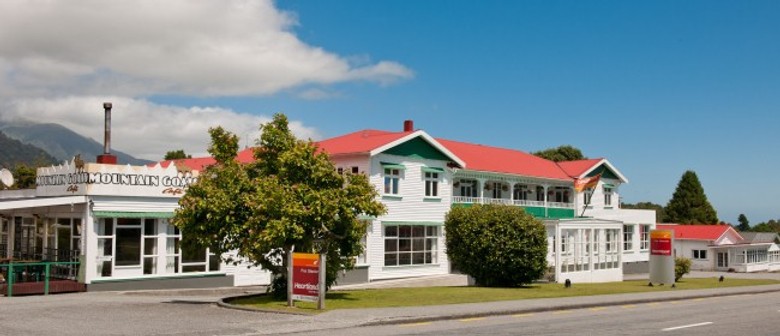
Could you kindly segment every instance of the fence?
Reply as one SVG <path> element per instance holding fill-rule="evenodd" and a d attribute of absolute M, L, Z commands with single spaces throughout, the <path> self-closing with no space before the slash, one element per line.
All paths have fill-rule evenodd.
<path fill-rule="evenodd" d="M 0 273 L 5 279 L 6 283 L 7 297 L 13 296 L 13 290 L 14 284 L 19 283 L 42 282 L 44 283 L 43 291 L 45 296 L 49 294 L 50 284 L 50 279 L 68 279 L 73 280 L 78 272 L 79 262 L 73 261 L 64 261 L 50 262 L 12 262 L 5 264 L 0 264 Z"/>

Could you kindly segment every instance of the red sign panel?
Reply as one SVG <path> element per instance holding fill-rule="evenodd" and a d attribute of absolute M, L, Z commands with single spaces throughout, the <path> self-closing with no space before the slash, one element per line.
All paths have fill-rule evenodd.
<path fill-rule="evenodd" d="M 655 230 L 650 232 L 650 251 L 651 255 L 668 256 L 672 256 L 672 231 L 667 231 Z"/>
<path fill-rule="evenodd" d="M 293 299 L 298 300 L 315 302 L 318 300 L 319 286 L 319 255 L 307 253 L 293 253 L 293 270 L 292 279 L 293 287 L 292 289 Z"/>

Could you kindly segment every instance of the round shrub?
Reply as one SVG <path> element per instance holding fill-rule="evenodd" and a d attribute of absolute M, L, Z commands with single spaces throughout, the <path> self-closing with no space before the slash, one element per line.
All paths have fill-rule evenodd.
<path fill-rule="evenodd" d="M 675 257 L 675 281 L 679 281 L 684 275 L 689 273 L 691 268 L 691 260 L 683 257 Z"/>
<path fill-rule="evenodd" d="M 447 254 L 454 266 L 462 272 L 473 277 L 478 285 L 492 287 L 512 287 L 530 283 L 542 277 L 546 268 L 547 240 L 543 223 L 519 207 L 500 205 L 475 205 L 468 207 L 453 207 L 447 215 L 445 222 Z"/>

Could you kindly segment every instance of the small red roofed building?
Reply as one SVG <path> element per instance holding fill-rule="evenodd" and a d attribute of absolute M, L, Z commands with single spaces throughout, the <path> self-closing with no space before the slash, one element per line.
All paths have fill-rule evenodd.
<path fill-rule="evenodd" d="M 714 270 L 721 271 L 749 272 L 772 271 L 780 270 L 780 237 L 775 233 L 739 232 L 729 225 L 691 225 L 669 224 L 657 224 L 656 228 L 660 230 L 670 230 L 674 232 L 675 241 L 674 246 L 674 256 L 689 258 L 692 262 L 692 269 L 710 271 Z"/>

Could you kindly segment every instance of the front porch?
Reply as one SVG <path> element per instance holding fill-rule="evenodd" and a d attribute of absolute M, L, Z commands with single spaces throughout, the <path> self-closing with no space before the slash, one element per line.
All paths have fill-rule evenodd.
<path fill-rule="evenodd" d="M 780 248 L 775 244 L 768 245 L 764 244 L 762 245 L 737 245 L 735 246 L 714 248 L 715 256 L 715 270 L 722 271 L 730 271 L 743 273 L 760 272 L 769 272 L 780 271 Z"/>
<path fill-rule="evenodd" d="M 453 204 L 500 204 L 524 207 L 528 212 L 537 217 L 544 218 L 573 218 L 575 211 L 574 197 L 575 193 L 573 187 L 565 184 L 525 179 L 515 179 L 505 176 L 482 175 L 471 173 L 454 178 L 453 187 Z"/>

